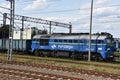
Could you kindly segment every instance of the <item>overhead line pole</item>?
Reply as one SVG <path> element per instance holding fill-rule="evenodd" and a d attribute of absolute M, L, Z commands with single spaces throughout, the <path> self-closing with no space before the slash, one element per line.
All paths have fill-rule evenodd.
<path fill-rule="evenodd" d="M 51 22 L 50 20 L 49 30 L 49 34 L 53 33 L 51 31 Z"/>
<path fill-rule="evenodd" d="M 15 4 L 15 0 L 6 0 L 10 2 L 10 9 L 11 7 L 10 12 L 10 20 L 9 33 L 9 42 L 8 55 L 8 60 L 11 61 L 12 60 L 12 56 L 13 42 L 13 34 L 14 20 L 14 12 Z"/>
<path fill-rule="evenodd" d="M 24 16 L 22 16 L 22 28 L 20 32 L 21 33 L 20 36 L 22 47 L 21 45 L 22 48 L 22 52 L 23 50 L 23 37 L 24 25 Z"/>
<path fill-rule="evenodd" d="M 2 47 L 3 45 L 2 49 L 4 49 L 5 45 L 5 39 L 4 41 L 5 36 L 5 32 L 4 27 L 6 24 L 6 20 L 7 14 L 5 12 L 3 15 L 3 34 L 2 37 L 3 35 Z"/>
<path fill-rule="evenodd" d="M 0 6 L 0 8 L 7 9 L 8 10 L 12 10 L 9 8 L 5 8 L 7 7 Z"/>
<path fill-rule="evenodd" d="M 7 25 L 6 24 L 6 20 L 7 14 L 5 12 L 3 15 L 3 26 Z"/>
<path fill-rule="evenodd" d="M 88 57 L 88 61 L 91 61 L 91 41 L 92 29 L 92 22 L 93 10 L 93 0 L 91 0 L 91 8 L 90 21 L 90 27 L 89 40 L 89 50 Z"/>
<path fill-rule="evenodd" d="M 70 23 L 69 29 L 69 33 L 72 33 L 72 26 L 70 21 L 69 25 Z"/>

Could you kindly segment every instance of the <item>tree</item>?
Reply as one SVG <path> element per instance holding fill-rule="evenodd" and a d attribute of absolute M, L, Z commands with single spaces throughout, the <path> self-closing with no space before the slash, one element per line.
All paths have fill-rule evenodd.
<path fill-rule="evenodd" d="M 45 28 L 45 30 L 41 30 L 40 34 L 48 34 L 48 32 Z"/>
<path fill-rule="evenodd" d="M 32 33 L 31 37 L 32 36 L 33 39 L 33 36 L 37 35 L 36 34 L 36 33 L 35 29 Z"/>
<path fill-rule="evenodd" d="M 48 34 L 48 31 L 46 30 L 36 30 L 38 31 L 34 30 L 33 29 L 32 36 L 33 39 L 33 36 L 41 34 Z"/>
<path fill-rule="evenodd" d="M 5 26 L 0 27 L 0 38 L 9 38 L 9 25 L 5 25 Z"/>

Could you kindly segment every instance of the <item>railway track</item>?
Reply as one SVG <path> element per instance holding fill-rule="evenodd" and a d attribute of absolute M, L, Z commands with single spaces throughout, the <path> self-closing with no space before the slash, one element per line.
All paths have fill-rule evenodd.
<path fill-rule="evenodd" d="M 37 58 L 31 58 L 23 56 L 22 57 L 20 56 L 14 56 L 14 57 L 18 58 L 31 59 L 36 60 L 40 60 L 44 61 L 42 60 L 48 61 L 52 61 L 56 62 L 67 63 L 76 64 L 80 65 L 79 64 L 86 65 L 90 66 L 89 65 L 103 67 L 116 69 L 120 69 L 120 65 L 119 67 L 113 66 L 104 65 L 96 64 L 92 64 L 81 62 L 74 61 L 62 60 L 55 60 L 49 59 L 45 59 L 41 58 L 43 59 Z M 118 64 L 119 64 L 119 63 L 118 62 Z"/>
<path fill-rule="evenodd" d="M 32 79 L 36 80 L 34 79 L 39 80 L 46 80 L 44 79 L 49 80 L 55 80 L 59 79 L 68 80 L 82 80 L 84 79 L 70 77 L 66 76 L 52 74 L 40 72 L 31 71 L 25 70 L 23 70 L 11 68 L 0 67 L 0 73 L 7 74 L 14 76 L 18 76 L 24 79 L 34 80 Z"/>
<path fill-rule="evenodd" d="M 31 63 L 19 62 L 11 61 L 13 62 L 5 61 L 0 61 L 0 63 L 9 64 L 10 64 L 20 65 L 27 66 L 31 67 L 29 66 L 33 67 L 42 68 L 54 70 L 61 71 L 73 72 L 79 74 L 85 74 L 90 75 L 101 76 L 105 78 L 109 78 L 117 80 L 120 80 L 120 75 L 118 74 L 107 73 L 94 71 L 90 70 L 86 70 L 71 68 L 68 67 L 54 66 L 42 64 L 37 64 L 33 63 L 35 64 Z M 71 77 L 67 78 L 73 80 L 83 80 L 81 79 L 74 79 Z M 61 76 L 61 77 L 66 79 L 66 75 L 65 77 L 63 76 Z M 27 71 L 25 72 L 29 72 L 31 71 Z M 30 72 L 33 73 L 35 72 Z M 0 68 L 1 70 L 1 66 Z M 18 71 L 20 71 L 19 69 Z M 47 75 L 49 75 L 48 73 Z"/>

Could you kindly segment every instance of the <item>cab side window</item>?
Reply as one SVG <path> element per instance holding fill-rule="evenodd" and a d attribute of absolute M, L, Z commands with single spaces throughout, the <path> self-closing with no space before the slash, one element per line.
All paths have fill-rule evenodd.
<path fill-rule="evenodd" d="M 78 40 L 74 40 L 74 43 L 78 43 Z"/>
<path fill-rule="evenodd" d="M 97 40 L 98 44 L 103 44 L 105 42 L 102 40 L 98 40 L 98 42 Z"/>
<path fill-rule="evenodd" d="M 49 39 L 40 39 L 40 45 L 47 46 L 45 45 L 49 45 Z"/>

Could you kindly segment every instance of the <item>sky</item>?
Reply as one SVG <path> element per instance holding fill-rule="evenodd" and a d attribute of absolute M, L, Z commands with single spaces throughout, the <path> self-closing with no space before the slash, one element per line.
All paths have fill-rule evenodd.
<path fill-rule="evenodd" d="M 75 33 L 82 33 L 89 32 L 90 26 L 90 14 L 91 0 L 15 0 L 15 14 L 27 16 L 38 18 L 41 18 L 46 20 L 50 20 L 58 22 L 67 23 L 71 22 L 72 26 L 72 32 Z M 92 33 L 101 32 L 106 32 L 111 33 L 114 37 L 119 38 L 120 38 L 120 1 L 118 0 L 93 0 L 93 18 Z M 25 25 L 26 29 L 28 27 L 36 27 L 40 29 L 48 29 L 49 26 L 47 25 L 40 24 L 34 23 L 30 23 L 26 22 Z M 69 29 L 61 27 L 52 26 L 52 30 L 53 34 L 55 32 L 65 33 L 69 32 Z M 10 7 L 9 1 L 4 0 L 0 0 L 0 6 L 8 8 Z M 1 8 L 0 9 L 0 13 L 2 12 L 3 13 L 8 12 L 9 14 L 9 10 L 8 10 Z M 21 25 L 16 23 L 18 22 L 16 20 L 15 27 L 21 27 Z M 0 14 L 0 20 L 0 24 L 2 24 L 2 14 Z"/>

